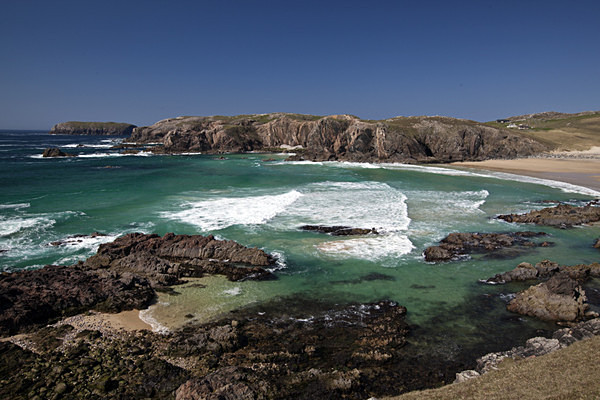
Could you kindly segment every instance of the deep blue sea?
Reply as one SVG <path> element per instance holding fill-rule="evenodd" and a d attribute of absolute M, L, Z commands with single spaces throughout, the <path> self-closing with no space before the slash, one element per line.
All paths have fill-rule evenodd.
<path fill-rule="evenodd" d="M 285 155 L 260 154 L 226 155 L 224 160 L 210 155 L 124 155 L 111 148 L 123 139 L 112 137 L 50 135 L 46 132 L 20 131 L 0 131 L 0 270 L 7 271 L 40 267 L 46 264 L 71 264 L 95 254 L 98 245 L 129 232 L 207 234 L 261 248 L 279 257 L 276 282 L 230 282 L 219 276 L 202 278 L 205 288 L 190 284 L 177 288 L 179 295 L 161 294 L 158 302 L 143 314 L 156 328 L 181 326 L 187 313 L 199 320 L 211 319 L 229 310 L 285 296 L 341 302 L 366 302 L 389 298 L 407 307 L 409 322 L 421 326 L 460 331 L 465 335 L 477 335 L 484 325 L 497 326 L 501 323 L 511 332 L 529 332 L 549 327 L 526 318 L 516 318 L 503 307 L 517 287 L 481 285 L 478 280 L 511 269 L 523 261 L 534 263 L 547 259 L 570 265 L 598 261 L 598 251 L 590 246 L 600 235 L 600 227 L 583 227 L 566 230 L 510 224 L 494 219 L 497 214 L 528 211 L 549 206 L 546 200 L 567 201 L 577 204 L 600 196 L 598 192 L 564 183 L 512 175 L 439 166 L 329 162 L 285 162 Z M 460 261 L 437 264 L 426 263 L 421 253 L 451 232 L 500 232 L 525 230 L 546 231 L 556 246 L 533 249 L 510 258 L 497 259 L 478 254 Z M 298 230 L 303 224 L 342 225 L 379 230 L 380 236 L 336 237 Z M 41 158 L 46 147 L 58 147 L 77 156 L 70 158 Z M 99 231 L 107 236 L 73 238 Z M 54 246 L 50 243 L 66 239 L 66 244 Z"/>

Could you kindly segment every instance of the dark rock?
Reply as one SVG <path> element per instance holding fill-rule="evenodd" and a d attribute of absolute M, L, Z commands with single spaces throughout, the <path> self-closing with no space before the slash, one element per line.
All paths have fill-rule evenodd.
<path fill-rule="evenodd" d="M 449 261 L 473 252 L 494 252 L 504 248 L 518 245 L 522 247 L 530 247 L 531 243 L 528 239 L 533 237 L 545 235 L 543 232 L 511 232 L 509 233 L 452 233 L 442 240 L 438 246 L 432 246 L 425 249 L 424 254 L 425 260 L 429 262 Z"/>
<path fill-rule="evenodd" d="M 114 135 L 123 136 L 130 135 L 136 127 L 135 125 L 125 123 L 105 122 L 91 122 L 69 121 L 70 122 L 65 122 L 54 125 L 49 134 L 60 134 L 83 135 Z"/>
<path fill-rule="evenodd" d="M 565 204 L 561 204 L 555 207 L 551 207 L 540 210 L 535 210 L 525 214 L 516 214 L 500 215 L 496 218 L 509 222 L 522 223 L 529 223 L 564 228 L 568 228 L 573 226 L 596 222 L 600 221 L 600 207 L 590 204 L 580 207 Z"/>
<path fill-rule="evenodd" d="M 149 127 L 135 128 L 129 140 L 138 143 L 162 143 L 161 149 L 154 150 L 169 153 L 197 151 L 207 153 L 267 151 L 285 146 L 302 146 L 302 154 L 295 157 L 309 160 L 335 160 L 367 162 L 446 162 L 500 158 L 511 158 L 530 155 L 546 150 L 546 146 L 535 140 L 504 129 L 495 128 L 472 121 L 441 117 L 401 117 L 380 121 L 364 121 L 350 115 L 341 115 L 322 117 L 295 114 L 275 113 L 273 114 L 230 117 L 181 117 L 162 120 Z"/>
<path fill-rule="evenodd" d="M 51 242 L 50 245 L 55 246 L 61 246 L 76 243 L 81 242 L 82 239 L 87 238 L 91 238 L 104 237 L 108 235 L 106 235 L 98 232 L 94 232 L 93 234 L 87 235 L 82 234 L 78 235 L 73 235 L 61 240 Z"/>
<path fill-rule="evenodd" d="M 217 240 L 212 236 L 167 234 L 162 237 L 155 234 L 132 233 L 118 238 L 113 242 L 100 245 L 97 254 L 85 261 L 84 266 L 93 269 L 109 269 L 123 274 L 127 272 L 146 277 L 155 286 L 171 285 L 179 282 L 180 277 L 198 277 L 204 274 L 223 274 L 231 281 L 276 279 L 274 275 L 264 268 L 273 265 L 275 261 L 270 255 L 257 248 L 249 248 L 228 240 Z M 242 266 L 238 264 L 245 264 L 249 266 Z"/>
<path fill-rule="evenodd" d="M 119 273 L 108 271 L 90 271 L 77 266 L 47 266 L 37 270 L 20 271 L 0 276 L 0 334 L 11 334 L 53 321 L 62 316 L 75 314 L 90 309 L 116 312 L 128 309 L 147 307 L 155 295 L 147 280 L 139 277 L 123 277 Z"/>
<path fill-rule="evenodd" d="M 462 381 L 479 376 L 492 370 L 496 370 L 502 361 L 508 358 L 515 360 L 520 360 L 532 357 L 538 357 L 568 346 L 578 341 L 600 335 L 600 317 L 592 320 L 580 322 L 568 328 L 559 329 L 553 333 L 552 338 L 536 337 L 527 340 L 525 346 L 514 347 L 510 350 L 501 352 L 489 353 L 477 359 L 477 369 L 474 371 L 464 371 L 457 375 L 457 381 Z"/>
<path fill-rule="evenodd" d="M 581 286 L 574 280 L 564 273 L 557 273 L 546 282 L 533 286 L 517 294 L 514 299 L 510 301 L 507 307 L 508 310 L 519 314 L 532 316 L 547 321 L 576 321 L 584 318 L 587 307 L 585 292 Z"/>
<path fill-rule="evenodd" d="M 46 148 L 41 156 L 46 158 L 51 157 L 74 157 L 75 155 L 63 152 L 63 151 L 58 148 Z"/>
<path fill-rule="evenodd" d="M 329 234 L 335 236 L 365 235 L 370 234 L 379 234 L 375 228 L 370 229 L 355 228 L 344 226 L 334 226 L 312 225 L 305 225 L 298 228 L 302 230 Z"/>
<path fill-rule="evenodd" d="M 513 270 L 500 274 L 488 279 L 483 283 L 497 284 L 501 284 L 513 281 L 522 281 L 549 278 L 558 273 L 563 273 L 567 275 L 572 279 L 582 281 L 592 277 L 600 277 L 600 263 L 593 263 L 588 265 L 582 264 L 571 266 L 564 266 L 548 260 L 544 260 L 536 264 L 535 267 L 528 263 L 521 263 Z"/>

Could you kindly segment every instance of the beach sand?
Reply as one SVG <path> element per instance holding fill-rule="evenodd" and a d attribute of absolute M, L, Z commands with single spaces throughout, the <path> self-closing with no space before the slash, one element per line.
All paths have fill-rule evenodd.
<path fill-rule="evenodd" d="M 489 160 L 477 162 L 462 162 L 454 163 L 451 165 L 479 169 L 497 171 L 565 182 L 589 188 L 595 190 L 600 191 L 600 150 L 597 159 L 593 155 L 589 157 L 590 152 L 554 153 L 552 157 L 542 158 L 531 158 L 507 160 Z"/>
<path fill-rule="evenodd" d="M 88 329 L 93 330 L 98 330 L 104 333 L 106 332 L 115 333 L 119 331 L 152 330 L 151 326 L 140 319 L 139 314 L 140 310 L 130 310 L 114 314 L 108 313 L 91 312 L 77 315 L 62 320 L 59 324 L 70 324 L 78 330 Z"/>

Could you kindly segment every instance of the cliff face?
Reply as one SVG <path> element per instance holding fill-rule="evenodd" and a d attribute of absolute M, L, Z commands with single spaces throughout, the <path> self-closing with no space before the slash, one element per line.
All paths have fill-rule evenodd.
<path fill-rule="evenodd" d="M 446 162 L 529 156 L 543 151 L 547 148 L 538 141 L 504 129 L 491 127 L 472 121 L 441 117 L 401 117 L 378 121 L 365 121 L 349 115 L 318 117 L 302 115 L 277 113 L 273 114 L 230 117 L 181 117 L 160 121 L 151 126 L 134 129 L 129 141 L 140 143 L 162 143 L 162 151 L 169 153 L 188 152 L 205 152 L 209 153 L 259 151 L 289 146 L 301 146 L 300 154 L 303 158 L 313 160 L 333 160 L 375 162 Z"/>
<path fill-rule="evenodd" d="M 123 136 L 130 135 L 136 127 L 135 125 L 125 123 L 105 122 L 91 122 L 69 121 L 70 122 L 65 122 L 54 125 L 49 134 L 62 134 L 85 135 L 116 135 Z"/>

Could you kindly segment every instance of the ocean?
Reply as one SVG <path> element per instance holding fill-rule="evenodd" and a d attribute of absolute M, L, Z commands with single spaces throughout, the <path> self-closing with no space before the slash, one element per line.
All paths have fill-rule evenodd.
<path fill-rule="evenodd" d="M 537 332 L 548 332 L 553 326 L 507 312 L 504 305 L 521 286 L 488 286 L 478 281 L 513 268 L 521 262 L 535 263 L 547 259 L 569 265 L 598 261 L 598 250 L 591 247 L 594 239 L 600 237 L 600 226 L 563 229 L 510 224 L 493 218 L 499 214 L 522 212 L 549 206 L 548 200 L 581 204 L 600 196 L 600 192 L 560 182 L 444 166 L 331 162 L 285 162 L 286 155 L 260 154 L 224 155 L 224 159 L 213 155 L 154 155 L 147 153 L 126 156 L 110 148 L 123 140 L 113 137 L 54 135 L 32 131 L 0 131 L 0 270 L 8 272 L 51 264 L 69 265 L 93 255 L 99 245 L 129 232 L 193 234 L 208 234 L 261 248 L 278 257 L 277 280 L 262 282 L 230 282 L 219 276 L 200 278 L 175 288 L 176 293 L 161 293 L 157 303 L 141 314 L 157 331 L 176 328 L 191 320 L 205 322 L 229 311 L 286 297 L 339 303 L 366 302 L 390 299 L 408 308 L 408 321 L 419 331 L 435 332 L 439 335 L 481 341 L 496 339 L 512 344 Z M 527 230 L 547 232 L 553 245 L 495 257 L 480 253 L 453 262 L 433 264 L 424 261 L 422 252 L 452 232 L 510 232 Z M 306 224 L 335 225 L 377 229 L 379 236 L 336 237 L 297 229 Z M 56 147 L 78 156 L 70 158 L 41 158 L 46 147 Z M 105 236 L 80 236 L 98 232 Z"/>

